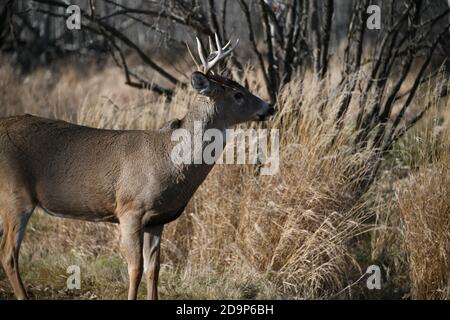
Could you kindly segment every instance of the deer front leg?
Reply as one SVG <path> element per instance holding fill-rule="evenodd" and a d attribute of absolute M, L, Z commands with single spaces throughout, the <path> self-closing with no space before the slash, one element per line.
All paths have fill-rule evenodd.
<path fill-rule="evenodd" d="M 163 228 L 163 225 L 149 227 L 145 229 L 144 238 L 143 254 L 144 256 L 144 269 L 146 274 L 147 286 L 147 300 L 158 300 L 158 293 L 157 289 L 159 272 L 160 266 L 160 246 Z"/>
<path fill-rule="evenodd" d="M 134 300 L 137 298 L 137 294 L 142 275 L 143 267 L 143 230 L 140 219 L 137 219 L 131 215 L 125 218 L 120 220 L 121 242 L 121 249 L 128 265 L 129 283 L 128 300 Z"/>

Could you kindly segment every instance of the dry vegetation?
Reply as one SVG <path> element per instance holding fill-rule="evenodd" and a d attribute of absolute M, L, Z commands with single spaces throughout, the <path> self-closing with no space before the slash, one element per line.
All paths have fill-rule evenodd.
<path fill-rule="evenodd" d="M 334 133 L 330 120 L 343 93 L 330 89 L 330 79 L 318 84 L 310 77 L 297 76 L 283 90 L 279 98 L 279 114 L 266 126 L 280 129 L 280 172 L 273 176 L 258 176 L 254 166 L 217 166 L 191 201 L 184 215 L 166 228 L 162 251 L 163 259 L 160 287 L 162 298 L 246 298 L 250 299 L 273 298 L 450 298 L 450 132 L 449 127 L 450 103 L 448 98 L 437 99 L 434 91 L 437 83 L 448 86 L 446 77 L 422 85 L 416 100 L 420 105 L 433 100 L 433 106 L 426 118 L 399 142 L 383 164 L 382 172 L 369 192 L 363 195 L 359 191 L 360 183 L 371 169 L 372 151 L 354 153 L 348 142 L 351 130 L 342 130 L 336 143 L 330 148 L 329 142 Z M 94 66 L 82 74 L 72 67 L 62 67 L 60 71 L 38 70 L 26 77 L 19 76 L 6 64 L 0 67 L 0 116 L 26 112 L 103 128 L 128 129 L 144 129 L 155 128 L 174 116 L 182 116 L 195 98 L 191 92 L 179 89 L 170 103 L 147 92 L 136 90 L 121 84 L 122 76 L 118 69 L 97 70 Z M 37 210 L 30 223 L 21 253 L 22 275 L 33 298 L 123 298 L 126 294 L 127 279 L 126 267 L 118 249 L 118 231 L 115 225 L 89 223 L 53 218 Z M 378 264 L 383 270 L 382 291 L 369 291 L 366 287 L 364 273 L 370 264 Z M 81 267 L 82 287 L 79 291 L 66 291 L 67 266 L 77 264 Z M 0 273 L 0 298 L 13 298 L 4 273 Z M 250 72 L 246 74 L 253 92 L 261 92 L 261 81 Z M 324 112 L 320 113 L 317 106 L 323 104 Z"/>
<path fill-rule="evenodd" d="M 419 156 L 423 159 L 417 165 L 417 170 L 396 186 L 396 196 L 398 204 L 398 210 L 404 223 L 404 235 L 406 249 L 408 253 L 409 271 L 411 283 L 411 295 L 418 299 L 450 299 L 450 181 L 450 131 L 447 124 L 444 133 L 438 134 L 442 127 L 431 124 L 428 136 L 422 137 L 422 141 L 417 142 L 424 151 Z M 440 140 L 435 137 L 444 135 Z"/>

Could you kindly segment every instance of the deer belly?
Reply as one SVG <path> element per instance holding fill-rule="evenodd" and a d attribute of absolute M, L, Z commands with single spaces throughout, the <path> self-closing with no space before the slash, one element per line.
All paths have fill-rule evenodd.
<path fill-rule="evenodd" d="M 49 214 L 53 216 L 92 221 L 110 221 L 117 220 L 114 213 L 115 204 L 114 199 L 106 194 L 93 193 L 91 189 L 84 192 L 64 192 L 64 188 L 54 188 L 48 189 L 38 190 L 37 195 L 38 205 Z"/>
<path fill-rule="evenodd" d="M 118 223 L 118 220 L 115 214 L 102 214 L 91 212 L 79 212 L 63 211 L 55 212 L 43 206 L 40 207 L 48 214 L 52 216 L 73 219 L 82 220 L 94 222 L 109 222 Z"/>

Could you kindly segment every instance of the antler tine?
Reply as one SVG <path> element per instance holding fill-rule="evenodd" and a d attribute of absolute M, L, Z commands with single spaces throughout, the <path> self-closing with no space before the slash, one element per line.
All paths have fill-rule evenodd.
<path fill-rule="evenodd" d="M 207 60 L 204 55 L 202 45 L 200 40 L 197 36 L 196 38 L 197 44 L 199 56 L 204 68 L 203 72 L 204 71 L 206 74 L 209 69 L 208 68 L 208 64 Z"/>
<path fill-rule="evenodd" d="M 239 43 L 240 39 L 238 38 L 236 41 L 236 42 L 231 48 L 226 51 L 226 53 L 228 53 L 232 51 L 236 48 Z M 226 49 L 231 43 L 231 41 L 229 41 L 225 47 L 222 49 Z"/>
<path fill-rule="evenodd" d="M 231 40 L 230 40 L 222 47 L 220 43 L 219 39 L 216 32 L 215 36 L 216 38 L 217 47 L 222 49 L 219 51 L 227 50 L 224 52 L 227 53 L 235 49 L 239 42 L 239 37 L 236 41 L 235 45 L 230 48 L 231 49 L 225 50 L 229 47 L 231 43 Z"/>
<path fill-rule="evenodd" d="M 214 52 L 215 51 L 213 46 L 212 41 L 210 36 L 208 36 L 209 46 L 210 50 L 210 54 Z"/>
<path fill-rule="evenodd" d="M 231 40 L 229 40 L 223 48 L 224 50 L 231 44 Z M 239 39 L 238 40 L 239 42 Z"/>
<path fill-rule="evenodd" d="M 195 57 L 192 52 L 190 47 L 187 42 L 186 40 L 185 43 L 189 53 L 197 68 L 198 69 L 200 69 L 200 65 Z"/>
<path fill-rule="evenodd" d="M 217 33 L 215 33 L 215 39 L 218 52 L 218 54 L 219 56 L 222 52 L 222 47 Z"/>

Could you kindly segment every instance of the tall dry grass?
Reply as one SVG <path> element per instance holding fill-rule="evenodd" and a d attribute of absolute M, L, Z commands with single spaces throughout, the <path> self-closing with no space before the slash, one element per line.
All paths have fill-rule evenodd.
<path fill-rule="evenodd" d="M 377 218 L 376 225 L 372 235 L 371 252 L 372 259 L 387 265 L 386 276 L 390 282 L 390 291 L 404 298 L 425 299 L 448 299 L 449 281 L 449 267 L 448 260 L 450 256 L 449 227 L 450 210 L 449 205 L 450 194 L 449 173 L 450 160 L 449 156 L 450 146 L 449 132 L 450 124 L 450 98 L 439 98 L 438 93 L 441 89 L 439 85 L 449 88 L 450 83 L 448 77 L 440 80 L 437 84 L 427 84 L 422 87 L 420 104 L 424 105 L 430 103 L 432 107 L 425 118 L 399 142 L 386 160 L 386 164 L 374 190 L 374 206 Z"/>
<path fill-rule="evenodd" d="M 396 196 L 398 204 L 398 210 L 401 216 L 404 226 L 405 245 L 409 262 L 409 271 L 411 282 L 411 296 L 416 299 L 450 299 L 450 130 L 446 123 L 438 123 L 439 116 L 433 116 L 421 135 L 416 135 L 416 139 L 427 138 L 416 143 L 422 146 L 420 155 L 414 161 L 418 169 L 396 186 Z"/>
<path fill-rule="evenodd" d="M 254 166 L 217 165 L 197 192 L 181 218 L 166 227 L 162 245 L 163 262 L 160 288 L 163 298 L 349 298 L 365 297 L 365 293 L 353 286 L 372 262 L 361 254 L 371 255 L 366 232 L 374 227 L 372 201 L 360 195 L 360 183 L 371 170 L 372 151 L 355 152 L 350 143 L 351 127 L 344 127 L 332 149 L 328 145 L 335 133 L 331 118 L 342 94 L 327 83 L 318 83 L 311 77 L 298 76 L 279 94 L 279 114 L 265 126 L 280 129 L 280 170 L 275 176 L 259 176 Z M 175 116 L 181 117 L 196 99 L 192 91 L 179 89 L 170 103 L 151 94 L 126 87 L 118 81 L 122 76 L 117 69 L 96 70 L 94 66 L 82 76 L 71 67 L 64 68 L 56 74 L 42 69 L 25 78 L 14 74 L 10 67 L 3 65 L 0 69 L 2 116 L 26 112 L 103 128 L 126 129 L 153 129 Z M 23 273 L 34 297 L 72 298 L 73 294 L 82 298 L 123 298 L 127 284 L 125 264 L 119 253 L 116 226 L 51 218 L 38 211 L 31 220 L 21 255 Z M 66 268 L 72 264 L 80 264 L 82 273 L 82 291 L 74 292 L 65 290 Z M 253 93 L 262 92 L 261 80 L 250 71 L 245 74 Z M 402 217 L 410 202 L 406 187 L 399 200 Z M 10 297 L 10 291 L 4 276 L 0 276 L 0 297 Z M 405 218 L 406 230 L 414 230 Z M 430 213 L 425 207 L 420 214 Z M 435 241 L 436 236 L 430 236 L 428 241 Z M 323 112 L 319 112 L 318 105 L 323 105 Z M 440 206 L 430 212 L 437 214 Z"/>

